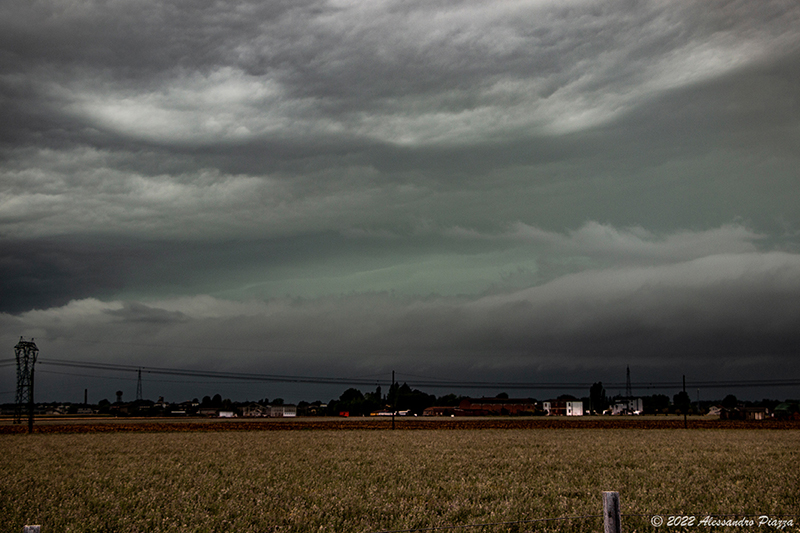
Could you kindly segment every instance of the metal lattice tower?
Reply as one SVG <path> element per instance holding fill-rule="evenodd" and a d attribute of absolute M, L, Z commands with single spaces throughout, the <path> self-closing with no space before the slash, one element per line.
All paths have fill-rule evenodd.
<path fill-rule="evenodd" d="M 633 397 L 632 392 L 631 380 L 630 375 L 630 369 L 628 365 L 627 367 L 626 388 L 626 397 L 629 399 Z"/>
<path fill-rule="evenodd" d="M 28 431 L 32 433 L 33 419 L 34 395 L 34 367 L 39 351 L 32 339 L 26 342 L 22 336 L 15 348 L 15 353 L 17 365 L 17 383 L 16 406 L 14 420 L 14 424 L 18 424 L 22 422 L 22 413 L 24 408 L 27 407 L 28 415 Z"/>

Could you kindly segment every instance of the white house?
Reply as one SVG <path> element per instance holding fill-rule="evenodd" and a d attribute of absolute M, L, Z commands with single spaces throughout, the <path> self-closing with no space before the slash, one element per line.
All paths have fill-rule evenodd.
<path fill-rule="evenodd" d="M 584 416 L 583 402 L 579 400 L 550 400 L 542 403 L 542 408 L 549 416 Z"/>

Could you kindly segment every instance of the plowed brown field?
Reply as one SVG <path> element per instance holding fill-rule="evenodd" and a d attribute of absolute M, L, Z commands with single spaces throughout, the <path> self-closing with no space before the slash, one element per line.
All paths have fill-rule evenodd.
<path fill-rule="evenodd" d="M 231 420 L 209 419 L 110 419 L 56 420 L 50 419 L 37 422 L 34 428 L 34 433 L 96 433 L 119 432 L 255 431 L 330 430 L 386 430 L 392 427 L 391 419 L 383 418 L 332 418 Z M 684 429 L 684 421 L 679 417 L 649 418 L 617 417 L 551 418 L 488 418 L 399 418 L 394 422 L 397 430 L 411 430 L 520 429 Z M 695 418 L 688 421 L 688 429 L 769 429 L 773 430 L 800 429 L 800 421 L 795 420 L 737 421 L 712 420 Z M 0 428 L 0 434 L 23 433 L 27 431 L 27 424 L 15 425 L 5 422 Z"/>

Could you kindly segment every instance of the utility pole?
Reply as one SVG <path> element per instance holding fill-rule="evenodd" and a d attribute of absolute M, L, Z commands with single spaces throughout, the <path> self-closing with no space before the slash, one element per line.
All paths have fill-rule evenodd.
<path fill-rule="evenodd" d="M 15 348 L 15 353 L 17 365 L 17 388 L 14 424 L 20 424 L 22 419 L 23 405 L 27 405 L 28 417 L 28 433 L 32 433 L 33 429 L 34 403 L 34 367 L 38 354 L 38 349 L 32 339 L 26 342 L 22 336 Z"/>
<path fill-rule="evenodd" d="M 626 377 L 626 399 L 630 399 L 633 397 L 632 392 L 632 388 L 630 374 L 630 370 L 629 366 L 627 366 Z"/>
<path fill-rule="evenodd" d="M 687 415 L 688 407 L 688 405 L 684 410 L 684 423 L 685 429 L 688 429 Z M 683 375 L 683 387 L 684 397 L 688 397 L 686 394 L 686 388 L 685 375 Z"/>
<path fill-rule="evenodd" d="M 142 383 L 141 372 L 141 368 L 139 368 L 138 371 L 137 387 L 136 392 L 136 400 L 138 401 L 142 400 Z"/>

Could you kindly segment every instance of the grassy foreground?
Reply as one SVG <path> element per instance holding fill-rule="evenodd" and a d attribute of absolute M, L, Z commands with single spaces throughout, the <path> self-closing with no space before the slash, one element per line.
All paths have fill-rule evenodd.
<path fill-rule="evenodd" d="M 619 490 L 624 514 L 623 521 L 623 531 L 657 531 L 650 524 L 651 515 L 692 514 L 697 516 L 738 514 L 794 516 L 794 532 L 800 513 L 800 431 L 726 430 L 605 430 L 567 429 L 556 431 L 531 430 L 218 432 L 0 435 L 0 531 L 19 532 L 24 524 L 41 524 L 43 533 L 74 531 L 108 532 L 225 531 L 361 532 L 564 517 L 596 516 L 582 519 L 463 528 L 455 531 L 602 531 L 601 490 Z M 734 531 L 738 528 L 694 528 L 703 530 Z M 679 531 L 664 525 L 658 531 Z M 770 530 L 754 527 L 742 531 Z"/>

